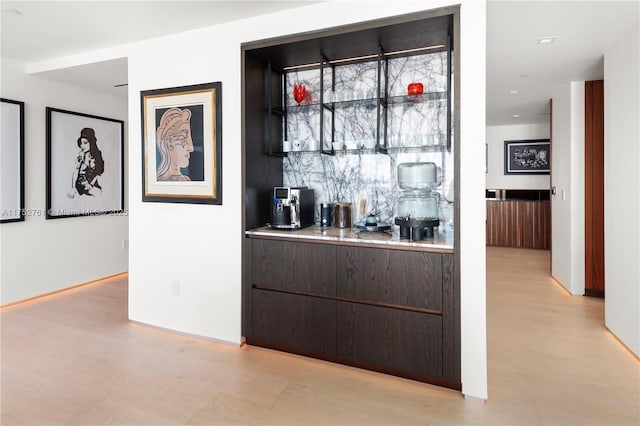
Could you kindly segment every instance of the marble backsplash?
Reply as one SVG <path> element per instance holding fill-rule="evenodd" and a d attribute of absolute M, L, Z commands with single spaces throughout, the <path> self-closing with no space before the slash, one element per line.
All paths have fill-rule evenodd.
<path fill-rule="evenodd" d="M 314 189 L 316 204 L 316 222 L 320 218 L 320 204 L 324 202 L 352 202 L 352 219 L 355 224 L 361 221 L 360 208 L 360 200 L 365 200 L 365 216 L 370 213 L 377 215 L 380 221 L 386 223 L 393 223 L 396 216 L 398 197 L 403 193 L 397 183 L 397 166 L 402 163 L 431 161 L 440 167 L 442 183 L 433 190 L 440 195 L 440 218 L 443 224 L 451 225 L 453 217 L 453 165 L 450 153 L 434 152 L 394 152 L 387 154 L 378 154 L 363 151 L 359 152 L 339 153 L 334 156 L 308 152 L 291 152 L 284 160 L 283 185 L 294 187 L 304 186 Z"/>
<path fill-rule="evenodd" d="M 441 170 L 441 185 L 434 189 L 440 196 L 440 218 L 443 223 L 441 230 L 452 224 L 453 180 L 453 149 L 446 150 L 447 108 L 446 89 L 447 56 L 445 52 L 388 59 L 388 80 L 381 78 L 380 95 L 387 95 L 389 102 L 386 108 L 380 108 L 380 135 L 377 124 L 378 68 L 377 61 L 365 62 L 325 68 L 323 80 L 323 103 L 332 106 L 323 110 L 323 149 L 347 147 L 361 147 L 376 140 L 390 148 L 388 154 L 376 153 L 368 149 L 337 151 L 335 155 L 325 155 L 317 151 L 320 147 L 320 74 L 318 69 L 288 72 L 285 81 L 287 117 L 284 133 L 288 142 L 296 144 L 298 151 L 289 153 L 284 160 L 283 182 L 285 186 L 304 186 L 314 189 L 316 200 L 316 221 L 319 220 L 319 204 L 325 202 L 352 202 L 352 222 L 357 223 L 361 220 L 360 209 L 361 200 L 365 200 L 365 215 L 375 213 L 381 222 L 393 223 L 397 210 L 397 199 L 402 194 L 397 182 L 397 165 L 408 162 L 434 162 Z M 406 96 L 407 85 L 412 82 L 423 82 L 426 95 L 413 101 Z M 299 106 L 292 96 L 294 84 L 304 84 L 307 90 L 307 97 Z"/>

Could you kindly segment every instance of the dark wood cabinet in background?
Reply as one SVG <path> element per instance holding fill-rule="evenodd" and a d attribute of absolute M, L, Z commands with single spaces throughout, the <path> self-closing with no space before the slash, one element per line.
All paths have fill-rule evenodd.
<path fill-rule="evenodd" d="M 336 355 L 336 301 L 308 296 L 258 289 L 253 289 L 253 332 L 249 337 L 254 344 L 271 347 L 312 356 L 321 354 Z"/>
<path fill-rule="evenodd" d="M 335 247 L 328 245 L 303 243 L 292 241 L 270 240 L 253 239 L 253 271 L 252 284 L 260 288 L 334 296 L 336 292 L 336 264 Z"/>
<path fill-rule="evenodd" d="M 257 341 L 270 342 L 292 350 L 298 349 L 316 353 L 335 354 L 336 314 L 336 301 L 306 296 L 313 295 L 335 296 L 336 292 L 335 272 L 336 268 L 335 248 L 330 246 L 271 240 L 253 239 L 252 244 L 252 318 L 251 337 Z"/>
<path fill-rule="evenodd" d="M 453 254 L 281 240 L 252 237 L 248 239 L 251 261 L 250 274 L 252 278 L 250 312 L 251 323 L 246 334 L 248 343 L 337 362 L 460 389 L 460 354 L 459 289 L 455 286 Z"/>
<path fill-rule="evenodd" d="M 441 313 L 442 305 L 442 253 L 414 252 L 347 246 L 338 246 L 337 251 L 337 275 L 338 283 L 337 294 L 342 297 L 373 302 L 385 303 Z"/>
<path fill-rule="evenodd" d="M 375 305 L 342 302 L 338 302 L 337 315 L 337 355 L 355 362 L 363 366 L 369 366 L 378 370 L 407 376 L 422 377 L 429 376 L 434 378 L 443 377 L 442 324 L 442 316 L 401 309 L 392 309 Z"/>
<path fill-rule="evenodd" d="M 486 215 L 486 245 L 495 246 L 549 250 L 551 238 L 550 232 L 551 228 L 551 220 L 550 203 L 546 201 L 493 200 L 486 201 L 487 208 Z"/>
<path fill-rule="evenodd" d="M 442 377 L 442 300 L 443 296 L 442 257 L 447 256 L 439 253 L 414 252 L 347 246 L 338 246 L 337 251 L 337 265 L 338 295 L 361 303 L 338 302 L 338 336 L 337 352 L 339 356 L 384 368 L 396 369 L 415 374 Z"/>

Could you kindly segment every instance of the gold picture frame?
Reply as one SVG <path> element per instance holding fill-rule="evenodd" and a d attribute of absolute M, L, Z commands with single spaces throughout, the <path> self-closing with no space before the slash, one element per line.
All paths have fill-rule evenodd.
<path fill-rule="evenodd" d="M 190 203 L 222 205 L 222 155 L 221 98 L 222 94 L 221 81 L 202 84 L 153 90 L 141 91 L 142 133 L 142 202 Z"/>

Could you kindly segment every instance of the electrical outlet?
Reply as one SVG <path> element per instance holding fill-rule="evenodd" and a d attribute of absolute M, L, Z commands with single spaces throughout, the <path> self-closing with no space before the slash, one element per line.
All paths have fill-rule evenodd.
<path fill-rule="evenodd" d="M 123 239 L 121 245 L 122 245 L 122 249 L 124 250 L 128 249 L 129 245 L 128 241 L 127 239 Z"/>
<path fill-rule="evenodd" d="M 174 296 L 180 296 L 181 290 L 181 284 L 179 280 L 172 280 L 171 282 L 172 292 Z"/>

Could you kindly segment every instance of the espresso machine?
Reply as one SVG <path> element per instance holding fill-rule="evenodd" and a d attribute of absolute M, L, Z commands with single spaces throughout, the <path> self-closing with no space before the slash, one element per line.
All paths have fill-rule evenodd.
<path fill-rule="evenodd" d="M 273 192 L 272 217 L 271 228 L 292 230 L 299 229 L 310 226 L 314 224 L 314 211 L 315 199 L 314 190 L 306 187 L 274 187 Z"/>

